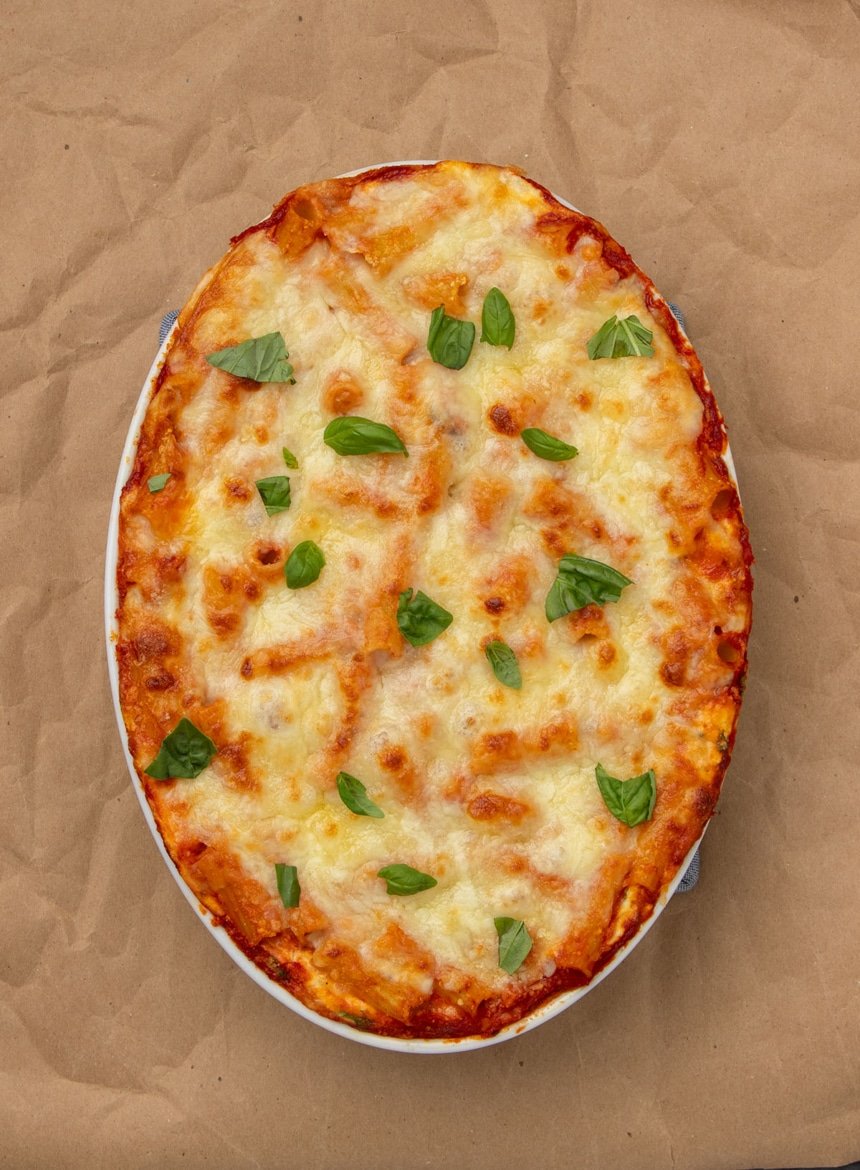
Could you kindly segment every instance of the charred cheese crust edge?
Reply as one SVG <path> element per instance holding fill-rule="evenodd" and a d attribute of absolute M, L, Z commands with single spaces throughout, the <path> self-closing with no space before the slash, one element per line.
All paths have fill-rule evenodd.
<path fill-rule="evenodd" d="M 605 932 L 603 949 L 588 973 L 560 969 L 552 975 L 534 982 L 516 997 L 475 1019 L 465 1019 L 447 1034 L 488 1035 L 522 1019 L 538 1005 L 563 991 L 586 983 L 602 970 L 648 919 L 679 865 L 700 835 L 716 801 L 733 742 L 742 679 L 745 673 L 749 607 L 745 627 L 730 636 L 736 698 L 735 716 L 728 743 L 697 816 L 682 825 L 660 844 L 662 853 L 650 851 L 639 871 L 629 873 L 623 898 L 619 898 L 613 910 L 611 928 Z M 568 251 L 583 232 L 602 242 L 604 259 L 624 278 L 634 276 L 642 285 L 648 310 L 668 335 L 683 361 L 703 406 L 703 426 L 697 444 L 700 456 L 712 466 L 725 486 L 724 515 L 735 523 L 745 574 L 746 597 L 752 588 L 749 568 L 752 560 L 737 494 L 724 464 L 725 433 L 721 418 L 695 353 L 666 305 L 647 278 L 598 223 L 563 207 L 542 187 L 526 179 L 545 198 L 550 225 L 569 241 Z M 189 858 L 181 856 L 159 820 L 161 831 L 183 876 L 241 948 L 261 969 L 272 972 L 271 955 L 261 946 L 251 944 L 226 911 L 212 883 L 202 888 Z M 301 188 L 284 199 L 268 219 L 235 237 L 233 249 L 248 236 L 262 231 L 272 238 L 310 189 Z M 411 165 L 382 168 L 339 182 L 343 191 L 370 182 L 395 182 L 425 168 Z M 181 316 L 173 338 L 189 327 L 205 302 L 214 275 L 230 260 L 232 250 L 203 280 Z M 446 1023 L 431 1016 L 416 1028 L 389 1019 L 382 1022 L 386 1035 L 438 1036 L 446 1033 Z M 149 472 L 147 444 L 142 433 L 133 471 L 123 494 L 144 480 Z M 130 667 L 126 656 L 120 663 L 120 680 L 126 692 L 125 714 L 127 723 L 135 724 L 133 704 L 128 701 Z M 301 981 L 280 963 L 273 975 L 291 992 L 301 994 Z M 157 785 L 138 771 L 158 820 Z M 166 360 L 152 390 L 153 401 L 169 377 Z"/>

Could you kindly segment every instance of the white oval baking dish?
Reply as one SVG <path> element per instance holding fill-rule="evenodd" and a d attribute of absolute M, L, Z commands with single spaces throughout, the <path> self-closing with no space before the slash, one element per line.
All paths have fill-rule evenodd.
<path fill-rule="evenodd" d="M 114 647 L 116 642 L 118 521 L 121 491 L 131 473 L 139 434 L 153 388 L 176 327 L 175 323 L 158 350 L 137 401 L 122 453 L 115 486 L 108 529 L 104 584 L 105 624 L 109 679 L 115 715 L 130 776 L 147 825 L 168 868 L 189 904 L 210 933 L 244 973 L 278 1001 L 305 1019 L 342 1037 L 388 1051 L 430 1054 L 468 1051 L 499 1043 L 536 1028 L 576 1003 L 601 982 L 628 956 L 653 926 L 680 883 L 702 838 L 691 849 L 670 885 L 664 890 L 651 916 L 590 983 L 583 987 L 564 992 L 535 1009 L 528 1017 L 487 1038 L 417 1039 L 388 1037 L 363 1031 L 318 1015 L 270 978 L 249 959 L 224 929 L 215 922 L 183 880 L 163 842 L 130 755 L 119 699 L 118 667 Z M 343 178 L 386 166 L 429 163 L 436 160 L 402 160 L 394 163 L 382 163 L 348 172 Z M 732 480 L 737 481 L 731 453 L 728 449 L 725 458 Z M 558 200 L 574 210 L 573 205 L 556 194 Z"/>

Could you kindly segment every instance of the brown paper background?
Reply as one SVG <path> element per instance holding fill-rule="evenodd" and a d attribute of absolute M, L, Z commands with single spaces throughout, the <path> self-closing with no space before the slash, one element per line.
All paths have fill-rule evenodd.
<path fill-rule="evenodd" d="M 856 1 L 618 0 L 610 2 L 211 0 L 116 4 L 108 0 L 8 0 L 0 29 L 3 266 L 0 485 L 2 751 L 0 755 L 0 1167 L 395 1169 L 535 1165 L 551 1170 L 720 1170 L 845 1162 L 860 1155 L 860 1001 L 857 876 L 858 786 L 858 344 L 860 15 Z M 125 771 L 108 692 L 102 636 L 103 547 L 113 483 L 128 420 L 154 351 L 160 314 L 181 303 L 233 233 L 259 218 L 292 186 L 376 161 L 427 156 L 513 162 L 602 220 L 683 310 L 728 422 L 757 560 L 752 667 L 739 741 L 695 893 L 678 897 L 634 955 L 579 1005 L 526 1037 L 481 1052 L 421 1058 L 363 1049 L 300 1020 L 253 985 L 203 931 L 156 853 Z"/>

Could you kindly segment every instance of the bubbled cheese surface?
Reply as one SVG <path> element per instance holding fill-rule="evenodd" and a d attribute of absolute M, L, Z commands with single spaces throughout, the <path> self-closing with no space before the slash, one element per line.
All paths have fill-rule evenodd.
<path fill-rule="evenodd" d="M 743 635 L 748 619 L 736 518 L 714 519 L 712 500 L 727 484 L 696 453 L 704 412 L 685 360 L 648 304 L 638 275 L 621 276 L 604 258 L 602 238 L 584 228 L 568 252 L 539 230 L 546 195 L 510 171 L 450 164 L 399 179 L 356 185 L 349 196 L 311 193 L 304 215 L 325 225 L 301 250 L 266 230 L 247 235 L 205 282 L 185 313 L 147 424 L 154 428 L 171 386 L 171 444 L 152 442 L 145 472 L 174 471 L 173 483 L 155 498 L 131 489 L 124 500 L 124 539 L 147 557 L 175 555 L 183 564 L 175 582 L 129 583 L 120 626 L 131 643 L 149 623 L 179 634 L 177 685 L 147 696 L 153 718 L 136 720 L 135 755 L 142 770 L 179 714 L 218 711 L 216 744 L 242 744 L 240 777 L 234 752 L 221 752 L 198 778 L 147 787 L 166 838 L 224 850 L 237 860 L 261 926 L 252 941 L 305 965 L 309 998 L 328 1011 L 383 1011 L 404 1022 L 425 997 L 502 996 L 572 963 L 588 972 L 613 928 L 612 917 L 636 857 L 670 824 L 683 823 L 720 766 L 719 737 L 731 735 L 736 711 L 732 668 L 712 629 Z M 597 558 L 633 578 L 618 602 L 548 624 L 543 605 L 564 552 Z M 255 385 L 207 365 L 205 353 L 277 330 L 285 337 L 296 383 Z M 594 780 L 597 762 L 622 779 L 654 768 L 659 794 L 653 826 L 631 830 L 610 816 Z M 325 424 L 342 412 L 394 426 L 410 455 L 340 456 L 322 442 Z M 426 347 L 430 310 L 438 303 L 478 326 L 466 367 L 454 372 L 431 360 Z M 589 361 L 586 342 L 611 315 L 635 314 L 653 334 L 654 356 Z M 412 648 L 396 629 L 397 594 L 419 588 L 454 616 L 449 628 L 428 646 Z M 317 917 L 292 951 L 292 912 L 280 907 L 273 868 L 277 861 L 296 865 L 304 899 Z M 480 343 L 482 300 L 493 286 L 505 292 L 517 320 L 513 349 Z M 533 954 L 513 977 L 499 967 L 494 917 L 522 918 L 534 941 Z M 327 562 L 315 585 L 290 591 L 281 570 L 290 549 L 305 539 L 319 544 Z M 439 885 L 412 897 L 390 897 L 376 871 L 397 861 L 433 875 Z M 522 690 L 507 689 L 493 677 L 483 646 L 496 637 L 508 642 L 520 660 Z M 530 453 L 518 433 L 534 425 L 578 447 L 576 459 L 552 464 Z M 340 800 L 334 780 L 341 769 L 361 779 L 385 818 L 356 817 Z M 368 987 L 318 975 L 317 957 L 335 945 L 356 956 Z M 279 473 L 291 477 L 292 507 L 269 518 L 253 484 Z M 701 540 L 723 552 L 731 572 L 706 576 L 689 557 Z M 685 637 L 681 686 L 666 664 Z M 282 447 L 296 454 L 298 471 L 284 468 Z"/>

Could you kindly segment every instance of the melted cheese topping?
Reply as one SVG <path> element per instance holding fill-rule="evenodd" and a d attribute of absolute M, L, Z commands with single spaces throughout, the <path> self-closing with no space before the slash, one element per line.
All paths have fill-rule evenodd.
<path fill-rule="evenodd" d="M 749 560 L 737 500 L 720 458 L 724 433 L 697 360 L 649 282 L 595 222 L 559 207 L 542 189 L 506 169 L 449 163 L 300 188 L 234 246 L 187 305 L 150 406 L 122 509 L 119 648 L 123 699 L 132 750 L 162 831 L 187 881 L 253 955 L 317 1010 L 358 1014 L 382 1031 L 430 1035 L 493 1031 L 563 985 L 588 980 L 646 915 L 713 809 L 736 719 L 749 618 Z M 482 301 L 491 287 L 502 288 L 517 318 L 512 350 L 476 342 L 466 367 L 454 372 L 432 361 L 426 347 L 430 312 L 437 304 L 480 325 Z M 634 580 L 617 603 L 591 607 L 549 625 L 543 608 L 560 556 L 569 551 L 604 561 Z M 277 329 L 287 341 L 296 385 L 251 383 L 209 366 L 204 354 Z M 220 752 L 197 779 L 157 784 L 142 773 L 183 713 L 214 738 Z M 653 821 L 632 830 L 610 816 L 594 780 L 597 761 L 621 778 L 654 768 L 659 792 Z M 323 428 L 337 414 L 357 414 L 394 426 L 410 454 L 341 457 L 323 443 Z M 589 361 L 585 344 L 609 316 L 633 313 L 654 333 L 654 356 Z M 413 649 L 395 625 L 398 594 L 420 588 L 454 616 L 453 624 L 430 645 Z M 494 917 L 522 918 L 535 944 L 513 977 L 499 967 Z M 316 584 L 293 592 L 283 582 L 289 549 L 309 538 L 321 546 L 327 562 Z M 254 481 L 283 473 L 282 447 L 297 455 L 289 511 L 267 517 Z M 412 897 L 388 896 L 377 870 L 397 861 L 434 875 L 439 885 Z M 535 425 L 576 445 L 580 455 L 565 464 L 542 461 L 526 448 L 519 431 Z M 361 778 L 385 819 L 357 817 L 340 801 L 334 780 L 341 769 Z M 524 679 L 518 692 L 497 683 L 483 650 L 498 637 L 514 648 Z M 282 908 L 274 880 L 277 861 L 296 865 L 303 894 L 298 909 Z M 173 473 L 163 493 L 147 492 L 148 475 Z"/>

